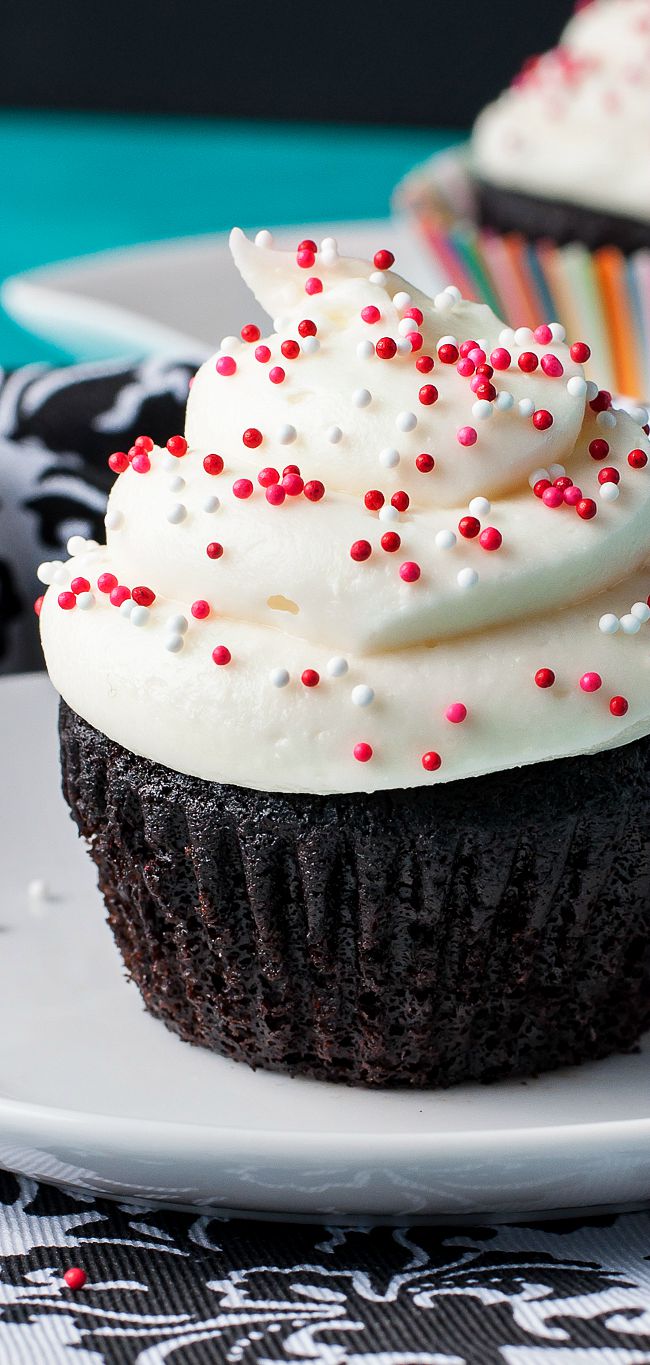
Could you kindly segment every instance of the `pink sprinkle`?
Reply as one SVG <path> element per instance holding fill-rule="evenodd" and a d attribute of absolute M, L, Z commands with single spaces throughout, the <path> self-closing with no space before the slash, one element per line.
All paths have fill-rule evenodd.
<path fill-rule="evenodd" d="M 580 679 L 580 688 L 585 692 L 590 693 L 598 691 L 602 685 L 602 678 L 597 672 L 586 672 Z"/>
<path fill-rule="evenodd" d="M 371 760 L 373 756 L 373 749 L 369 744 L 361 742 L 354 745 L 353 754 L 355 759 L 360 762 L 365 763 Z"/>
<path fill-rule="evenodd" d="M 210 614 L 210 606 L 208 602 L 202 599 L 198 599 L 191 605 L 191 613 L 193 617 L 199 620 L 206 619 Z"/>
<path fill-rule="evenodd" d="M 134 456 L 131 462 L 131 467 L 136 473 L 143 474 L 150 471 L 151 467 L 151 463 L 147 453 L 143 451 L 138 451 Z"/>
<path fill-rule="evenodd" d="M 501 371 L 507 370 L 511 363 L 511 354 L 507 349 L 500 347 L 491 352 L 490 362 L 494 369 Z"/>
<path fill-rule="evenodd" d="M 322 281 L 317 277 L 311 277 L 306 280 L 305 289 L 308 295 L 314 295 L 322 292 L 323 288 Z"/>
<path fill-rule="evenodd" d="M 542 500 L 545 505 L 550 508 L 556 508 L 562 505 L 565 500 L 563 491 L 552 485 L 542 493 Z"/>
<path fill-rule="evenodd" d="M 582 499 L 582 492 L 580 488 L 575 485 L 572 485 L 564 490 L 564 502 L 570 506 L 576 506 Z"/>
<path fill-rule="evenodd" d="M 416 581 L 420 578 L 421 574 L 420 566 L 416 563 L 411 561 L 407 561 L 400 566 L 399 571 L 400 577 L 404 582 L 411 583 Z"/>
<path fill-rule="evenodd" d="M 268 346 L 263 344 L 256 347 L 254 355 L 257 361 L 264 364 L 270 360 L 271 356 L 271 352 Z"/>
<path fill-rule="evenodd" d="M 273 366 L 269 372 L 268 376 L 270 381 L 274 384 L 279 384 L 283 382 L 285 378 L 285 370 L 280 366 Z"/>
<path fill-rule="evenodd" d="M 284 489 L 278 481 L 274 484 L 267 486 L 265 495 L 268 502 L 274 506 L 279 506 L 285 501 L 286 493 Z"/>
<path fill-rule="evenodd" d="M 550 353 L 543 356 L 541 360 L 541 367 L 545 374 L 550 377 L 561 377 L 564 373 L 564 368 L 559 358 Z"/>
<path fill-rule="evenodd" d="M 484 363 L 486 359 L 486 352 L 481 347 L 475 346 L 469 353 L 468 358 L 477 366 Z"/>
<path fill-rule="evenodd" d="M 454 724 L 459 724 L 465 721 L 467 714 L 467 708 L 462 702 L 457 702 L 450 705 L 447 709 L 445 713 L 447 720 Z"/>
<path fill-rule="evenodd" d="M 534 330 L 534 337 L 537 343 L 541 345 L 547 345 L 551 343 L 553 339 L 553 335 L 549 326 L 543 323 Z"/>
<path fill-rule="evenodd" d="M 376 323 L 380 320 L 381 316 L 380 310 L 374 305 L 365 306 L 361 311 L 361 319 L 368 324 L 372 324 Z"/>
<path fill-rule="evenodd" d="M 232 658 L 231 653 L 227 647 L 223 645 L 219 645 L 214 648 L 212 652 L 212 658 L 215 664 L 219 666 L 223 666 L 229 664 Z"/>
<path fill-rule="evenodd" d="M 458 372 L 461 376 L 466 378 L 471 377 L 474 373 L 476 368 L 473 361 L 466 357 L 462 357 L 458 362 L 456 367 Z"/>
<path fill-rule="evenodd" d="M 248 478 L 240 478 L 235 481 L 233 485 L 233 493 L 236 498 L 241 499 L 247 499 L 253 494 L 253 484 Z"/>
<path fill-rule="evenodd" d="M 304 486 L 304 481 L 300 475 L 294 472 L 290 472 L 283 475 L 282 486 L 287 495 L 293 497 L 298 496 L 303 492 Z"/>
<path fill-rule="evenodd" d="M 478 435 L 477 430 L 470 426 L 463 426 L 457 432 L 457 441 L 464 447 L 470 447 L 477 443 Z"/>
<path fill-rule="evenodd" d="M 216 365 L 217 372 L 222 376 L 226 377 L 235 374 L 237 367 L 236 362 L 232 356 L 225 355 L 218 358 Z"/>

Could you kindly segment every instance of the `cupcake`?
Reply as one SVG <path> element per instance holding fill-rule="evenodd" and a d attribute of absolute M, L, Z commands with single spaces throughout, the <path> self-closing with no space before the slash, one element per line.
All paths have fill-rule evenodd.
<path fill-rule="evenodd" d="M 473 131 L 470 158 L 480 221 L 500 231 L 520 231 L 533 239 L 545 237 L 560 243 L 579 241 L 594 249 L 611 243 L 627 253 L 650 246 L 650 0 L 593 0 L 578 7 L 555 50 L 529 60 L 509 90 L 481 113 Z"/>
<path fill-rule="evenodd" d="M 371 263 L 339 257 L 334 239 L 277 252 L 266 233 L 251 242 L 236 230 L 231 240 L 235 265 L 275 323 L 268 339 L 246 324 L 198 371 L 189 395 L 185 431 L 157 449 L 146 434 L 108 460 L 116 475 L 106 514 L 106 545 L 82 545 L 64 567 L 42 566 L 41 633 L 50 677 L 61 695 L 60 730 L 64 793 L 94 861 L 116 943 L 149 1011 L 187 1040 L 251 1065 L 359 1085 L 437 1086 L 529 1073 L 629 1048 L 650 1020 L 650 626 L 650 475 L 646 413 L 613 410 L 610 395 L 583 378 L 588 346 L 555 324 L 514 332 L 452 288 L 430 301 L 392 272 L 393 255 L 382 248 Z"/>

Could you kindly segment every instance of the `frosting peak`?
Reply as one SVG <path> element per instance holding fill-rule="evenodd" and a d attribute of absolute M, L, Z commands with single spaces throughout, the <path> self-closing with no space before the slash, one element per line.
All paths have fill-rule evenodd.
<path fill-rule="evenodd" d="M 450 287 L 431 301 L 398 276 L 385 249 L 371 263 L 339 257 L 334 241 L 300 243 L 295 253 L 274 250 L 266 234 L 253 244 L 237 229 L 230 239 L 235 262 L 256 297 L 276 318 L 270 337 L 247 325 L 200 368 L 190 391 L 184 437 L 174 436 L 161 451 L 146 436 L 109 459 L 118 476 L 108 504 L 106 547 L 78 547 L 68 565 L 43 568 L 49 587 L 40 620 L 50 676 L 73 709 L 125 747 L 197 776 L 255 787 L 314 792 L 368 790 L 442 781 L 624 742 L 650 730 L 647 653 L 636 638 L 649 618 L 650 475 L 644 414 L 626 415 L 584 378 L 585 343 L 568 344 L 558 324 L 542 322 L 536 331 L 505 329 L 488 308 L 466 302 Z"/>

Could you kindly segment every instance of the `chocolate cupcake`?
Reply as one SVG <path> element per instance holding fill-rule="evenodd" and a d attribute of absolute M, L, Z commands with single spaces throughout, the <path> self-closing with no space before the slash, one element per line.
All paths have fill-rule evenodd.
<path fill-rule="evenodd" d="M 75 544 L 68 564 L 43 566 L 42 637 L 50 676 L 60 693 L 64 793 L 96 864 L 115 940 L 149 1010 L 185 1038 L 255 1066 L 365 1085 L 434 1085 L 528 1073 L 630 1047 L 650 1020 L 650 696 L 647 656 L 650 508 L 647 413 L 624 413 L 582 375 L 588 345 L 567 343 L 558 324 L 514 332 L 451 289 L 432 302 L 394 274 L 388 250 L 369 263 L 339 258 L 334 241 L 300 243 L 294 256 L 234 232 L 231 247 L 240 272 L 276 322 L 269 339 L 248 325 L 199 370 L 189 396 L 185 433 L 158 450 L 145 435 L 108 461 L 118 476 L 109 500 L 106 546 Z"/>
<path fill-rule="evenodd" d="M 650 245 L 650 0 L 593 0 L 578 6 L 556 49 L 529 61 L 510 89 L 482 112 L 473 131 L 470 154 L 479 221 L 501 232 L 518 231 L 533 239 L 546 238 L 561 244 L 578 241 L 592 250 L 612 244 L 627 254 Z"/>

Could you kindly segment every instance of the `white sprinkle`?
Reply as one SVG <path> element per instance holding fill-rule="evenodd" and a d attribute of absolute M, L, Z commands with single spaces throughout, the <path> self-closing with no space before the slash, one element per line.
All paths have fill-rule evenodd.
<path fill-rule="evenodd" d="M 180 652 L 184 646 L 184 641 L 182 636 L 177 634 L 171 634 L 164 640 L 164 647 L 168 652 L 175 653 Z"/>
<path fill-rule="evenodd" d="M 437 548 L 443 550 L 450 550 L 457 544 L 457 537 L 455 533 L 448 529 L 441 529 L 435 536 L 435 543 Z"/>
<path fill-rule="evenodd" d="M 410 318 L 402 318 L 398 325 L 398 333 L 403 337 L 407 337 L 411 333 L 418 330 L 414 319 Z"/>
<path fill-rule="evenodd" d="M 634 422 L 641 426 L 645 426 L 648 422 L 649 418 L 648 410 L 644 407 L 638 406 L 633 406 L 628 410 L 630 416 Z"/>
<path fill-rule="evenodd" d="M 598 386 L 594 381 L 587 381 L 586 396 L 590 403 L 597 395 L 599 391 Z"/>
<path fill-rule="evenodd" d="M 434 297 L 434 305 L 437 311 L 444 314 L 452 311 L 455 305 L 456 301 L 452 294 L 445 290 Z"/>
<path fill-rule="evenodd" d="M 343 433 L 340 427 L 336 425 L 333 425 L 326 429 L 326 437 L 327 441 L 333 444 L 337 444 L 342 440 Z"/>
<path fill-rule="evenodd" d="M 385 272 L 379 271 L 373 271 L 369 277 L 369 282 L 378 286 L 384 286 L 387 282 L 387 276 Z"/>
<path fill-rule="evenodd" d="M 550 329 L 552 336 L 553 342 L 563 342 L 566 338 L 566 329 L 561 324 L 554 322 L 549 324 Z"/>
<path fill-rule="evenodd" d="M 349 666 L 347 659 L 342 656 L 334 656 L 327 662 L 326 669 L 328 675 L 333 678 L 344 676 L 348 672 Z"/>
<path fill-rule="evenodd" d="M 107 530 L 116 530 L 124 523 L 124 515 L 122 511 L 117 508 L 108 508 L 105 518 L 105 525 Z"/>
<path fill-rule="evenodd" d="M 167 486 L 170 492 L 180 492 L 186 487 L 186 480 L 180 475 L 174 474 L 168 479 Z"/>
<path fill-rule="evenodd" d="M 399 520 L 399 510 L 391 504 L 387 503 L 382 506 L 379 510 L 378 516 L 382 522 L 393 523 Z"/>
<path fill-rule="evenodd" d="M 620 626 L 625 635 L 635 635 L 640 631 L 642 622 L 634 615 L 630 613 L 623 615 L 620 619 Z"/>
<path fill-rule="evenodd" d="M 86 544 L 86 551 L 99 548 L 99 542 L 93 539 L 87 539 Z"/>
<path fill-rule="evenodd" d="M 444 345 L 452 345 L 457 346 L 457 339 L 455 335 L 448 334 L 441 337 L 437 343 L 437 350 Z"/>
<path fill-rule="evenodd" d="M 541 480 L 550 480 L 550 472 L 545 468 L 538 468 L 533 471 L 529 477 L 528 482 L 530 487 L 534 488 L 535 484 Z"/>
<path fill-rule="evenodd" d="M 527 327 L 523 327 L 516 329 L 513 339 L 518 346 L 526 346 L 531 344 L 534 340 L 534 335 L 532 330 Z"/>
<path fill-rule="evenodd" d="M 131 623 L 135 626 L 140 627 L 145 626 L 149 620 L 150 616 L 150 609 L 143 605 L 135 604 L 132 609 L 130 616 Z"/>
<path fill-rule="evenodd" d="M 478 340 L 478 348 L 482 349 L 487 354 L 489 350 L 489 343 L 486 338 L 482 338 Z"/>
<path fill-rule="evenodd" d="M 317 353 L 320 349 L 320 343 L 317 337 L 313 336 L 307 336 L 301 340 L 301 348 L 305 355 L 312 355 Z"/>
<path fill-rule="evenodd" d="M 384 448 L 379 454 L 379 463 L 385 468 L 395 468 L 400 462 L 400 455 L 398 450 L 394 448 Z"/>
<path fill-rule="evenodd" d="M 599 486 L 599 493 L 600 497 L 603 501 L 611 503 L 617 500 L 620 495 L 620 488 L 615 482 L 605 482 Z"/>
<path fill-rule="evenodd" d="M 406 337 L 402 337 L 397 340 L 396 344 L 397 354 L 404 355 L 411 354 L 412 350 L 410 341 Z"/>
<path fill-rule="evenodd" d="M 499 343 L 505 348 L 512 346 L 515 340 L 515 334 L 514 329 L 507 327 L 501 330 L 499 334 Z"/>
<path fill-rule="evenodd" d="M 351 700 L 353 704 L 359 707 L 365 707 L 369 705 L 373 702 L 375 695 L 374 690 L 368 685 L 359 684 L 352 689 L 351 696 Z"/>
<path fill-rule="evenodd" d="M 588 387 L 587 381 L 582 376 L 572 376 L 568 381 L 566 387 L 571 397 L 582 398 L 586 395 Z"/>
<path fill-rule="evenodd" d="M 336 237 L 329 236 L 321 240 L 320 247 L 320 251 L 332 251 L 336 253 L 338 250 L 338 243 Z"/>
<path fill-rule="evenodd" d="M 214 513 L 220 508 L 220 499 L 215 495 L 207 495 L 202 502 L 202 509 L 208 513 Z"/>
<path fill-rule="evenodd" d="M 619 619 L 614 613 L 606 613 L 599 619 L 599 629 L 603 634 L 612 635 L 618 632 L 619 628 Z"/>
<path fill-rule="evenodd" d="M 393 304 L 398 311 L 403 311 L 412 305 L 412 298 L 406 291 L 398 291 L 393 297 Z"/>
<path fill-rule="evenodd" d="M 416 414 L 408 411 L 398 413 L 395 424 L 398 429 L 403 432 L 410 432 L 416 428 L 418 420 Z"/>
<path fill-rule="evenodd" d="M 178 458 L 171 455 L 172 454 L 165 449 L 162 453 L 162 458 L 161 460 L 162 466 L 168 473 L 178 469 Z"/>
<path fill-rule="evenodd" d="M 67 540 L 67 551 L 70 556 L 75 556 L 85 552 L 87 548 L 87 542 L 86 538 L 80 535 L 74 535 Z"/>
<path fill-rule="evenodd" d="M 67 582 L 68 575 L 66 569 L 62 566 L 61 568 L 57 568 L 53 574 L 52 582 L 56 584 L 63 584 Z"/>
<path fill-rule="evenodd" d="M 465 567 L 457 575 L 457 582 L 460 589 L 467 589 L 471 588 L 477 584 L 479 577 L 478 573 L 473 568 Z"/>
<path fill-rule="evenodd" d="M 90 591 L 85 591 L 77 595 L 77 606 L 82 610 L 90 610 L 95 604 L 95 595 Z"/>
<path fill-rule="evenodd" d="M 562 464 L 558 463 L 554 463 L 549 466 L 549 476 L 552 481 L 557 478 L 565 476 L 566 470 Z"/>
<path fill-rule="evenodd" d="M 456 286 L 452 284 L 448 284 L 445 289 L 446 294 L 447 293 L 457 302 L 461 301 L 462 295 L 460 289 Z M 479 343 L 483 346 L 483 342 Z"/>
<path fill-rule="evenodd" d="M 30 899 L 34 901 L 42 901 L 48 899 L 49 893 L 48 883 L 44 879 L 38 878 L 34 878 L 28 884 L 27 889 L 27 893 Z"/>
<path fill-rule="evenodd" d="M 220 351 L 227 355 L 235 353 L 243 344 L 240 338 L 234 335 L 228 335 L 222 339 L 220 345 Z"/>
<path fill-rule="evenodd" d="M 338 254 L 336 250 L 325 248 L 320 251 L 318 255 L 319 262 L 326 267 L 334 267 L 338 262 Z"/>
<path fill-rule="evenodd" d="M 126 598 L 120 605 L 119 610 L 121 615 L 127 619 L 129 618 L 136 604 L 134 602 L 132 598 Z"/>
<path fill-rule="evenodd" d="M 650 620 L 650 608 L 646 602 L 639 601 L 634 603 L 629 612 L 635 617 L 643 624 L 644 624 Z"/>
<path fill-rule="evenodd" d="M 269 679 L 272 685 L 277 688 L 283 688 L 288 685 L 290 678 L 289 672 L 285 668 L 280 667 L 270 670 Z"/>
<path fill-rule="evenodd" d="M 602 428 L 609 429 L 615 428 L 617 424 L 617 419 L 615 413 L 609 409 L 598 413 L 596 417 L 597 425 Z"/>
<path fill-rule="evenodd" d="M 188 628 L 188 620 L 183 614 L 178 614 L 170 617 L 165 624 L 171 634 L 184 634 Z"/>
<path fill-rule="evenodd" d="M 479 496 L 472 499 L 469 503 L 469 511 L 474 517 L 480 518 L 489 514 L 491 510 L 491 504 L 489 500 L 484 497 Z"/>
<path fill-rule="evenodd" d="M 273 328 L 276 333 L 283 331 L 290 321 L 280 316 L 273 320 Z"/>
<path fill-rule="evenodd" d="M 291 444 L 296 439 L 297 433 L 296 429 L 292 424 L 285 423 L 280 428 L 277 434 L 278 442 L 283 445 Z"/>
<path fill-rule="evenodd" d="M 489 420 L 493 415 L 493 406 L 488 400 L 482 399 L 475 402 L 472 407 L 472 414 L 475 419 L 479 421 Z"/>
<path fill-rule="evenodd" d="M 352 401 L 355 407 L 366 408 L 372 401 L 372 394 L 366 389 L 361 388 L 354 391 L 352 395 Z"/>
<path fill-rule="evenodd" d="M 518 408 L 520 415 L 526 418 L 531 417 L 535 410 L 535 404 L 533 400 L 529 398 L 524 398 L 519 401 Z"/>
<path fill-rule="evenodd" d="M 181 503 L 173 503 L 168 507 L 166 514 L 166 518 L 172 525 L 180 524 L 186 517 L 187 513 L 187 509 L 185 505 Z"/>
<path fill-rule="evenodd" d="M 267 230 L 261 230 L 256 235 L 254 240 L 257 247 L 271 247 L 273 240 L 271 232 Z"/>
<path fill-rule="evenodd" d="M 508 391 L 504 390 L 498 394 L 495 403 L 495 407 L 500 411 L 510 411 L 514 406 L 515 401 L 513 395 Z"/>
<path fill-rule="evenodd" d="M 48 586 L 52 581 L 57 567 L 62 567 L 62 561 L 56 561 L 52 562 L 44 561 L 37 567 L 37 577 L 40 583 Z"/>
<path fill-rule="evenodd" d="M 359 342 L 356 348 L 357 357 L 362 360 L 368 359 L 376 353 L 372 341 L 366 338 Z"/>

